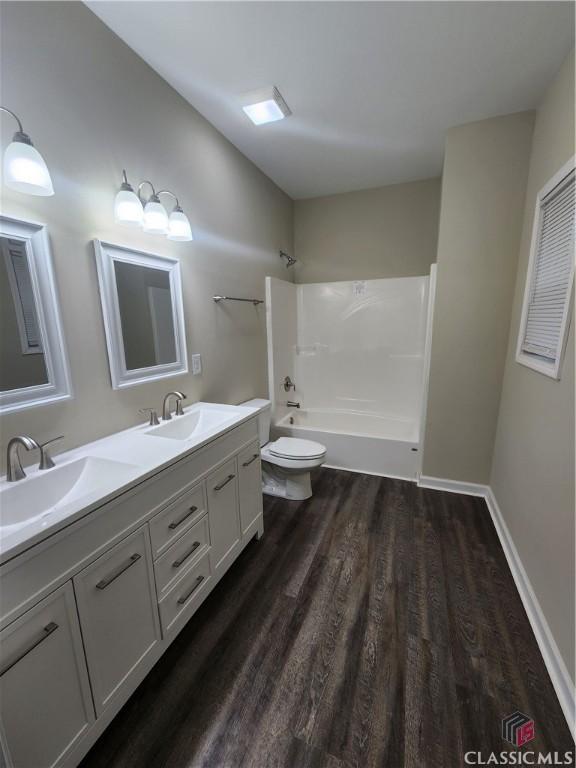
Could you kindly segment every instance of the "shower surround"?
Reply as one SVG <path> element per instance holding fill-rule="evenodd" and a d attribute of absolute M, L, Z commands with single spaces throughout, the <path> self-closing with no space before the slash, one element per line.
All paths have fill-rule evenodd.
<path fill-rule="evenodd" d="M 415 479 L 419 471 L 428 359 L 432 272 L 430 276 L 295 285 L 273 278 L 267 278 L 266 293 L 270 399 L 273 403 L 274 437 L 286 435 L 319 441 L 327 447 L 327 466 L 384 475 Z M 296 383 L 296 389 L 286 392 L 282 383 L 287 375 Z M 287 400 L 301 403 L 299 409 L 286 407 Z"/>

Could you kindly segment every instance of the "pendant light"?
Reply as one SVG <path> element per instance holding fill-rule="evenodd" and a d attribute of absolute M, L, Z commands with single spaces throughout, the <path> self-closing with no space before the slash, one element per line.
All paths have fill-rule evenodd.
<path fill-rule="evenodd" d="M 43 157 L 33 145 L 30 136 L 23 131 L 22 123 L 16 114 L 7 108 L 0 106 L 0 110 L 9 114 L 15 119 L 18 125 L 18 130 L 4 153 L 3 172 L 4 183 L 9 187 L 19 192 L 39 196 L 52 196 L 54 192 L 51 177 Z"/>

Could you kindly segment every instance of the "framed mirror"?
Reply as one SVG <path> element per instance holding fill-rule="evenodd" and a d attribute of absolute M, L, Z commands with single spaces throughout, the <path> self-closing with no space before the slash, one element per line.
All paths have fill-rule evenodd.
<path fill-rule="evenodd" d="M 95 250 L 112 385 L 115 390 L 188 372 L 180 271 L 179 262 L 174 259 L 154 255 L 95 240 Z"/>
<path fill-rule="evenodd" d="M 71 398 L 70 374 L 63 335 L 47 228 L 43 225 L 0 216 L 0 412 L 9 412 Z"/>

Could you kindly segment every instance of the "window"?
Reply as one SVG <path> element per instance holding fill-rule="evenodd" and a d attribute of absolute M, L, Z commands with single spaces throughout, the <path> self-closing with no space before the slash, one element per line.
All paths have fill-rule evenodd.
<path fill-rule="evenodd" d="M 575 222 L 575 160 L 573 157 L 544 187 L 537 196 L 530 255 L 516 358 L 518 362 L 559 380 L 561 363 L 569 329 L 574 272 Z"/>

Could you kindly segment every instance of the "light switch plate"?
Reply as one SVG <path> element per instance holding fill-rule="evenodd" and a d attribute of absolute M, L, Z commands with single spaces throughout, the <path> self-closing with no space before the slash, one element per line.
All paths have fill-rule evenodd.
<path fill-rule="evenodd" d="M 201 374 L 202 370 L 201 354 L 194 354 L 191 356 L 192 364 L 192 374 L 194 375 Z"/>

